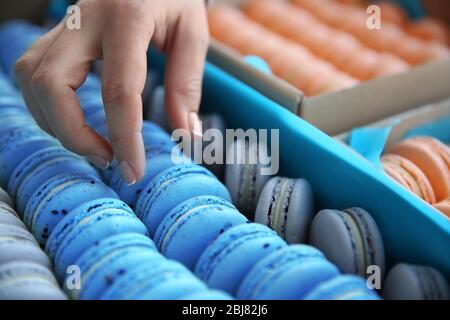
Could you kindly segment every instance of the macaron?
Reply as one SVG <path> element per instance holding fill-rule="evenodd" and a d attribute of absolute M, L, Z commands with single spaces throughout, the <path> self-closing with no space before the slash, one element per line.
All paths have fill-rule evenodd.
<path fill-rule="evenodd" d="M 251 223 L 234 226 L 223 233 L 207 247 L 200 257 L 195 269 L 195 274 L 202 280 L 206 282 L 209 287 L 225 291 L 234 296 L 238 288 L 244 278 L 256 263 L 271 253 L 287 246 L 286 242 L 276 235 L 276 233 L 265 226 L 259 224 Z"/>
<path fill-rule="evenodd" d="M 216 136 L 225 137 L 226 126 L 224 120 L 220 115 L 214 113 L 212 114 L 203 114 L 199 115 L 201 123 L 203 136 L 202 139 L 190 139 L 180 142 L 183 146 L 186 156 L 190 156 L 195 162 L 198 153 L 197 144 L 201 144 L 201 149 L 202 155 L 211 155 L 211 159 L 205 158 L 204 156 L 200 163 L 213 173 L 220 180 L 224 180 L 224 166 L 222 162 L 214 163 L 206 163 L 215 160 L 214 155 L 218 156 L 219 154 L 218 150 L 221 150 L 221 154 L 225 152 L 225 146 L 220 144 L 222 140 L 217 140 Z M 223 162 L 223 159 L 219 160 Z"/>
<path fill-rule="evenodd" d="M 402 156 L 412 162 L 423 171 L 429 180 L 433 188 L 437 201 L 440 201 L 450 196 L 450 148 L 437 140 L 429 137 L 417 137 L 405 140 L 404 140 L 396 144 L 388 150 L 388 152 Z"/>
<path fill-rule="evenodd" d="M 20 261 L 21 262 L 12 262 L 0 265 L 0 300 L 66 300 L 67 298 L 58 286 L 54 277 L 50 270 L 36 263 Z"/>
<path fill-rule="evenodd" d="M 302 243 L 306 242 L 309 229 L 314 213 L 314 201 L 312 188 L 308 181 L 301 179 L 292 179 L 280 177 L 274 177 L 269 180 L 264 187 L 260 195 L 256 209 L 255 218 L 255 222 L 266 225 L 277 232 L 277 234 L 289 243 Z"/>
<path fill-rule="evenodd" d="M 190 270 L 194 270 L 198 260 L 203 252 L 208 246 L 214 240 L 228 229 L 236 225 L 247 223 L 246 217 L 239 213 L 232 204 L 227 201 L 215 196 L 197 196 L 181 203 L 172 209 L 161 222 L 154 236 L 154 240 L 161 253 L 168 258 L 176 260 L 187 266 Z"/>
<path fill-rule="evenodd" d="M 68 275 L 63 283 L 64 289 L 70 298 L 87 300 L 98 299 L 103 292 L 105 292 L 108 287 L 129 270 L 147 261 L 154 261 L 156 262 L 164 260 L 164 257 L 158 253 L 154 244 L 151 239 L 146 236 L 139 233 L 131 233 L 127 232 L 104 238 L 96 243 L 80 255 L 74 264 L 80 268 L 81 274 L 81 285 L 79 290 L 75 289 L 69 289 L 68 285 Z"/>
<path fill-rule="evenodd" d="M 32 195 L 26 206 L 23 217 L 25 223 L 41 245 L 44 245 L 55 227 L 71 210 L 88 201 L 100 198 L 118 198 L 114 191 L 106 186 L 99 180 L 88 175 L 84 174 L 71 173 L 59 175 L 49 180 L 39 187 Z"/>
<path fill-rule="evenodd" d="M 386 173 L 393 179 L 404 187 L 418 196 L 428 203 L 432 204 L 436 202 L 436 198 L 431 184 L 425 175 L 414 163 L 403 157 L 391 154 L 386 154 L 381 158 L 381 162 Z"/>
<path fill-rule="evenodd" d="M 156 176 L 165 170 L 175 165 L 172 159 L 171 151 L 172 147 L 167 145 L 158 145 L 147 148 L 146 153 L 146 165 L 143 178 L 138 182 L 132 185 L 128 185 L 124 179 L 121 171 L 119 167 L 116 168 L 111 176 L 110 185 L 117 193 L 121 199 L 129 205 L 132 209 L 136 209 L 136 204 L 142 191 L 145 187 Z"/>
<path fill-rule="evenodd" d="M 57 141 L 36 128 L 17 128 L 10 131 L 0 138 L 0 184 L 2 187 L 6 187 L 14 170 L 21 161 L 23 159 L 37 151 L 47 147 L 58 145 Z"/>
<path fill-rule="evenodd" d="M 32 170 L 25 170 L 22 172 L 29 172 L 23 179 L 17 189 L 16 198 L 17 208 L 19 212 L 23 213 L 32 194 L 42 185 L 52 178 L 59 175 L 64 174 L 77 173 L 86 175 L 99 180 L 100 178 L 99 174 L 92 166 L 82 159 L 71 154 L 65 154 L 67 155 L 55 156 L 48 160 L 33 168 L 26 168 Z"/>
<path fill-rule="evenodd" d="M 146 225 L 149 231 L 150 236 L 153 237 L 160 223 L 175 206 L 193 197 L 205 195 L 212 196 L 216 196 L 228 201 L 231 199 L 228 191 L 224 185 L 209 171 L 205 168 L 201 166 L 193 164 L 188 165 L 178 165 L 170 167 L 162 172 L 149 182 L 140 195 L 136 207 L 136 213 Z"/>
<path fill-rule="evenodd" d="M 367 267 L 374 265 L 379 267 L 381 271 L 381 277 L 384 278 L 385 264 L 385 257 L 383 241 L 379 230 L 374 220 L 368 212 L 360 208 L 350 208 L 342 211 L 325 209 L 319 212 L 314 218 L 311 225 L 309 236 L 309 243 L 323 252 L 327 258 L 337 266 L 341 272 L 346 273 L 359 275 L 363 277 L 367 277 Z"/>
<path fill-rule="evenodd" d="M 206 290 L 204 291 L 203 291 L 192 293 L 187 294 L 181 297 L 180 300 L 204 300 L 208 301 L 217 300 L 234 300 L 233 297 L 223 292 L 216 290 Z"/>
<path fill-rule="evenodd" d="M 357 276 L 349 275 L 339 275 L 324 282 L 320 283 L 305 296 L 305 300 L 381 300 L 374 290 L 368 288 L 365 279 Z"/>
<path fill-rule="evenodd" d="M 238 139 L 228 146 L 226 154 L 227 159 L 225 169 L 225 183 L 231 195 L 233 202 L 239 210 L 251 220 L 253 220 L 258 199 L 264 185 L 271 177 L 268 175 L 262 175 L 262 169 L 263 167 L 259 157 L 259 148 L 268 150 L 266 145 L 261 142 L 259 144 L 255 143 L 251 143 L 246 140 Z"/>
<path fill-rule="evenodd" d="M 73 156 L 74 158 L 81 159 L 81 158 L 70 152 L 60 146 L 51 146 L 51 147 L 40 150 L 36 152 L 22 160 L 12 173 L 11 178 L 8 184 L 7 189 L 13 198 L 15 198 L 17 194 L 17 191 L 21 184 L 24 179 L 39 166 L 43 163 L 49 160 L 62 156 Z"/>
<path fill-rule="evenodd" d="M 243 300 L 296 300 L 303 299 L 317 284 L 339 275 L 339 272 L 335 266 L 326 260 L 320 251 L 310 246 L 304 245 L 291 245 L 274 252 L 258 262 L 247 275 L 238 290 L 236 297 Z"/>
<path fill-rule="evenodd" d="M 13 225 L 9 224 L 0 224 L 0 236 L 1 236 L 3 240 L 7 241 L 12 240 L 22 241 L 26 241 L 33 244 L 38 245 L 37 241 L 29 231 L 20 226 Z"/>
<path fill-rule="evenodd" d="M 157 270 L 153 276 L 149 276 L 149 278 L 144 280 L 145 285 L 128 296 L 130 300 L 172 300 L 179 299 L 187 294 L 192 294 L 198 292 L 202 292 L 207 289 L 206 285 L 190 273 L 184 271 L 182 272 L 175 272 L 171 274 L 166 271 L 167 269 L 163 268 L 162 270 Z"/>
<path fill-rule="evenodd" d="M 6 224 L 13 225 L 26 229 L 25 225 L 23 223 L 20 219 L 17 213 L 7 204 L 3 202 L 0 202 L 0 224 Z"/>
<path fill-rule="evenodd" d="M 438 203 L 434 204 L 434 208 L 435 208 L 441 212 L 449 218 L 450 218 L 450 198 L 445 200 L 444 200 Z"/>
<path fill-rule="evenodd" d="M 168 120 L 166 111 L 165 106 L 165 90 L 164 86 L 157 86 L 154 90 L 150 100 L 150 104 L 146 111 L 146 119 L 151 121 L 157 124 L 169 132 L 171 130 L 171 126 Z"/>
<path fill-rule="evenodd" d="M 55 272 L 58 279 L 63 279 L 68 266 L 72 265 L 81 254 L 96 243 L 104 238 L 121 233 L 139 233 L 147 236 L 147 230 L 145 226 L 125 203 L 119 200 L 112 198 L 102 198 L 86 202 L 72 210 L 58 224 L 49 238 L 46 245 L 46 252 L 54 260 L 55 268 Z"/>
<path fill-rule="evenodd" d="M 11 207 L 15 206 L 14 205 L 13 202 L 11 198 L 7 192 L 1 188 L 0 189 L 0 202 L 4 203 Z"/>
<path fill-rule="evenodd" d="M 182 277 L 189 277 L 190 275 L 189 271 L 183 266 L 175 261 L 161 260 L 148 260 L 126 271 L 125 274 L 112 283 L 104 293 L 99 298 L 103 300 L 117 300 L 138 299 L 142 299 L 146 290 L 153 291 L 152 289 L 161 285 L 168 281 L 178 280 Z M 207 287 L 200 283 L 199 291 Z M 179 290 L 179 295 L 183 294 L 183 290 Z"/>
<path fill-rule="evenodd" d="M 449 300 L 449 286 L 446 280 L 442 274 L 434 268 L 426 266 L 420 266 L 402 263 L 401 263 L 394 266 L 389 272 L 385 280 L 383 288 L 383 298 L 391 300 Z"/>

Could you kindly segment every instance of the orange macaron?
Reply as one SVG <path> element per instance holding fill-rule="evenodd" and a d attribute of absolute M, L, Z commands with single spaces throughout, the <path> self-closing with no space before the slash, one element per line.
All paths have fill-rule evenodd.
<path fill-rule="evenodd" d="M 445 200 L 444 200 L 434 205 L 434 209 L 435 208 L 441 212 L 449 218 L 450 218 L 450 198 Z"/>
<path fill-rule="evenodd" d="M 449 154 L 449 147 L 433 138 L 425 137 L 416 137 L 402 141 L 394 145 L 388 152 L 399 155 L 406 158 L 412 162 L 422 170 L 432 185 L 436 198 L 438 202 L 447 198 L 450 196 L 450 181 Z"/>
<path fill-rule="evenodd" d="M 413 163 L 407 159 L 401 156 L 391 154 L 387 154 L 381 158 L 381 162 L 386 173 L 393 179 L 404 187 L 418 196 L 428 203 L 432 204 L 436 202 L 435 195 L 431 184 L 425 174 Z"/>

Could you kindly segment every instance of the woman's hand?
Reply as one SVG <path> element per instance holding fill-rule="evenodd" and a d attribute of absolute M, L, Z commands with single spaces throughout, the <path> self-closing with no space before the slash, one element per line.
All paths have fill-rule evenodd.
<path fill-rule="evenodd" d="M 147 69 L 147 50 L 150 42 L 168 55 L 165 78 L 167 110 L 171 124 L 175 127 L 195 131 L 199 124 L 197 114 L 200 99 L 203 69 L 208 43 L 208 30 L 204 0 L 82 0 L 77 3 L 81 10 L 81 30 L 69 30 L 64 21 L 35 43 L 16 63 L 15 71 L 27 105 L 40 127 L 60 140 L 63 145 L 70 150 L 86 157 L 98 167 L 105 168 L 110 164 L 114 156 L 120 164 L 125 180 L 130 184 L 142 179 L 145 167 L 145 156 L 141 132 L 142 122 L 142 105 L 141 94 L 145 84 Z M 85 124 L 83 113 L 75 92 L 84 82 L 93 61 L 103 58 L 102 86 L 104 105 L 107 116 L 110 143 Z"/>

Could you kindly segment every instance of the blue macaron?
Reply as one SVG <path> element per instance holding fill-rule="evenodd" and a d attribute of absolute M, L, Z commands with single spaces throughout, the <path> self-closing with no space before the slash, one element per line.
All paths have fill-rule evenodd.
<path fill-rule="evenodd" d="M 63 174 L 78 173 L 86 175 L 96 179 L 100 179 L 98 172 L 89 164 L 80 158 L 71 154 L 66 154 L 59 157 L 54 157 L 29 171 L 23 171 L 29 173 L 23 179 L 17 191 L 16 198 L 17 208 L 19 212 L 24 212 L 24 211 L 31 196 L 38 188 L 49 180 L 56 176 Z M 26 169 L 32 169 L 30 167 Z"/>
<path fill-rule="evenodd" d="M 112 283 L 100 297 L 100 299 L 107 300 L 112 300 L 142 299 L 146 291 L 152 291 L 153 287 L 158 287 L 165 282 L 174 279 L 179 279 L 182 277 L 187 277 L 192 276 L 186 268 L 180 264 L 176 262 L 163 259 L 164 260 L 148 260 L 127 270 L 125 274 Z M 201 289 L 205 289 L 207 287 L 200 282 Z M 183 292 L 180 287 L 180 296 Z"/>
<path fill-rule="evenodd" d="M 90 201 L 85 203 L 71 211 L 58 225 L 47 242 L 46 251 L 54 260 L 55 270 L 57 278 L 63 280 L 68 266 L 72 265 L 81 254 L 100 240 L 113 235 L 132 232 L 147 235 L 147 231 L 144 224 L 140 221 L 126 204 L 119 200 L 106 198 Z"/>
<path fill-rule="evenodd" d="M 55 139 L 49 136 L 42 131 L 36 128 L 18 128 L 8 131 L 5 135 L 0 138 L 0 184 L 2 187 L 6 187 L 13 172 L 23 159 L 42 149 L 60 144 Z"/>
<path fill-rule="evenodd" d="M 60 156 L 71 155 L 72 153 L 63 148 L 59 146 L 54 146 L 42 149 L 27 157 L 19 164 L 13 172 L 7 187 L 8 192 L 15 198 L 19 187 L 24 179 L 37 167 L 43 163 L 47 161 Z M 74 153 L 73 155 L 75 158 L 76 156 Z"/>
<path fill-rule="evenodd" d="M 225 186 L 207 169 L 195 164 L 190 165 L 179 165 L 171 167 L 158 175 L 143 189 L 137 203 L 136 210 L 137 215 L 143 220 L 149 230 L 150 236 L 154 235 L 160 223 L 169 212 L 172 209 L 177 205 L 193 197 L 207 195 L 220 197 L 230 202 L 230 196 Z"/>
<path fill-rule="evenodd" d="M 81 282 L 80 289 L 71 289 L 67 286 L 69 275 L 64 282 L 64 289 L 72 299 L 98 299 L 100 295 L 104 293 L 108 287 L 129 270 L 142 263 L 148 261 L 161 261 L 165 258 L 158 253 L 154 244 L 151 239 L 146 236 L 139 233 L 121 233 L 103 239 L 99 241 L 79 256 L 75 263 L 79 267 L 81 274 Z"/>
<path fill-rule="evenodd" d="M 233 295 L 235 295 L 239 286 L 247 274 L 253 267 L 259 261 L 273 252 L 287 246 L 286 242 L 282 239 L 273 231 L 267 227 L 259 224 L 252 223 L 250 224 L 244 224 L 233 227 L 227 230 L 208 246 L 201 256 L 196 266 L 195 273 L 199 278 L 203 280 L 212 288 L 223 290 Z"/>
<path fill-rule="evenodd" d="M 180 300 L 204 300 L 208 301 L 217 300 L 224 300 L 222 301 L 234 300 L 233 297 L 226 293 L 221 291 L 215 290 L 207 290 L 205 291 L 198 292 L 187 294 L 180 298 Z"/>
<path fill-rule="evenodd" d="M 153 178 L 165 170 L 175 165 L 172 160 L 171 151 L 171 146 L 167 148 L 168 145 L 156 145 L 147 150 L 146 155 L 146 166 L 143 178 L 138 182 L 132 185 L 128 185 L 124 179 L 121 171 L 119 167 L 116 167 L 113 173 L 109 184 L 117 193 L 122 200 L 129 204 L 131 208 L 135 209 L 136 204 L 143 189 Z"/>
<path fill-rule="evenodd" d="M 305 300 L 381 300 L 374 290 L 368 288 L 366 281 L 361 277 L 350 275 L 340 275 L 319 284 L 305 296 Z"/>
<path fill-rule="evenodd" d="M 162 221 L 155 234 L 154 241 L 161 252 L 167 257 L 181 262 L 191 270 L 194 270 L 198 260 L 203 252 L 211 242 L 228 229 L 236 225 L 247 223 L 246 217 L 239 213 L 231 203 L 218 197 L 212 196 L 198 196 L 181 203 L 172 209 Z"/>
<path fill-rule="evenodd" d="M 116 193 L 111 189 L 103 184 L 101 181 L 86 174 L 73 173 L 71 174 L 65 174 L 57 176 L 49 180 L 38 188 L 31 196 L 25 209 L 23 217 L 25 223 L 30 229 L 40 244 L 44 245 L 56 226 L 71 210 L 88 201 L 100 198 L 117 198 Z"/>
<path fill-rule="evenodd" d="M 238 299 L 247 300 L 298 300 L 302 299 L 318 284 L 338 275 L 339 271 L 335 266 L 326 260 L 321 252 L 311 246 L 303 245 L 291 245 L 280 250 L 274 252 L 257 263 L 247 275 L 241 285 L 236 295 Z"/>

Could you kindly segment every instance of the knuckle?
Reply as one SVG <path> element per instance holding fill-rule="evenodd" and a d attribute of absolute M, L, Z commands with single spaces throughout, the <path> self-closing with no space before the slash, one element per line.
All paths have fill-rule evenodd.
<path fill-rule="evenodd" d="M 23 56 L 17 60 L 14 65 L 13 68 L 14 73 L 18 79 L 22 80 L 27 79 L 29 79 L 33 70 L 34 65 L 30 58 L 26 57 L 27 56 Z"/>

